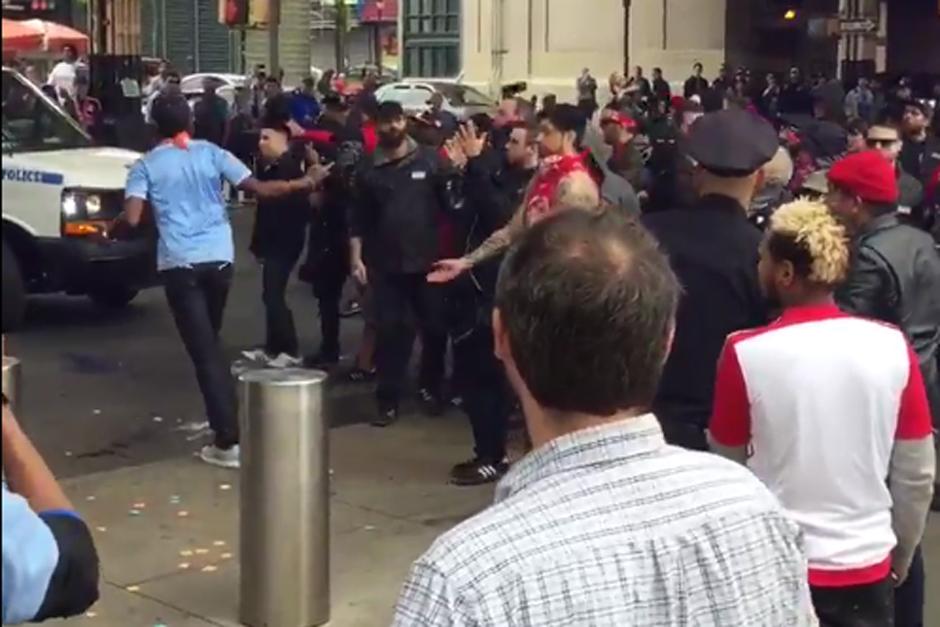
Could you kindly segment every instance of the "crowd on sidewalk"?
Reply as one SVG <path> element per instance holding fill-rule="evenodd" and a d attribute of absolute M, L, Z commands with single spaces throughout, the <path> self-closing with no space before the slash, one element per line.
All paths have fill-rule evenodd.
<path fill-rule="evenodd" d="M 258 143 L 240 154 L 199 117 L 212 117 L 211 100 L 194 108 L 174 88 L 160 88 L 150 107 L 161 142 L 129 171 L 123 221 L 132 227 L 144 220 L 149 201 L 159 234 L 158 265 L 180 336 L 192 360 L 215 440 L 200 453 L 206 463 L 239 467 L 237 399 L 219 338 L 235 252 L 220 179 L 258 199 L 251 251 L 263 265 L 264 344 L 247 356 L 269 367 L 313 366 L 376 385 L 375 427 L 393 427 L 405 396 L 411 352 L 420 337 L 419 399 L 430 415 L 443 412 L 447 380 L 472 426 L 475 454 L 450 472 L 455 485 L 498 482 L 494 506 L 444 534 L 413 566 L 396 611 L 395 625 L 739 625 L 924 626 L 925 570 L 919 547 L 935 490 L 934 430 L 940 419 L 940 260 L 937 247 L 940 141 L 929 104 L 916 98 L 905 80 L 883 91 L 862 80 L 847 93 L 834 81 L 804 82 L 798 69 L 757 89 L 747 71 L 724 68 L 710 84 L 698 63 L 679 97 L 659 71 L 610 76 L 611 101 L 600 108 L 597 82 L 586 69 L 576 81 L 578 104 L 503 98 L 496 113 L 457 122 L 433 98 L 425 115 L 410 117 L 397 102 L 378 103 L 371 88 L 350 99 L 309 82 L 298 94 L 280 94 L 273 84 L 257 102 Z M 303 358 L 285 289 L 294 272 L 311 285 L 319 305 L 322 345 Z M 340 300 L 349 277 L 360 287 L 365 331 L 352 373 L 339 373 Z M 506 446 L 509 417 L 520 409 L 532 450 L 510 466 Z M 8 604 L 4 542 L 4 613 Z"/>

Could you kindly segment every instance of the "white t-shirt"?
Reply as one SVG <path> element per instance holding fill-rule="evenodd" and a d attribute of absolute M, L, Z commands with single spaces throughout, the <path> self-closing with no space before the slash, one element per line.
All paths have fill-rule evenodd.
<path fill-rule="evenodd" d="M 55 65 L 50 73 L 48 81 L 55 89 L 57 94 L 61 90 L 65 90 L 69 95 L 74 97 L 75 93 L 76 65 L 65 61 L 61 61 Z"/>

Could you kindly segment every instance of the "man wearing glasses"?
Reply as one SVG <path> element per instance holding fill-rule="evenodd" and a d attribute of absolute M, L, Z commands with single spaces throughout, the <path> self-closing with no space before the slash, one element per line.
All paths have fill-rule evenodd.
<path fill-rule="evenodd" d="M 867 142 L 868 148 L 879 152 L 894 168 L 899 194 L 897 202 L 897 212 L 904 221 L 918 222 L 917 214 L 923 202 L 923 187 L 917 179 L 902 168 L 899 159 L 902 151 L 903 143 L 898 128 L 886 125 L 873 125 L 867 132 Z"/>

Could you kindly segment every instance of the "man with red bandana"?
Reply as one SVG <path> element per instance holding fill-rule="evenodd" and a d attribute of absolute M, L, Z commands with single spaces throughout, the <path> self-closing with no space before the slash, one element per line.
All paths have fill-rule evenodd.
<path fill-rule="evenodd" d="M 579 129 L 584 125 L 583 113 L 573 105 L 561 104 L 553 108 L 541 122 L 538 135 L 539 149 L 542 159 L 537 172 L 526 193 L 523 203 L 505 226 L 495 232 L 475 250 L 461 258 L 440 260 L 434 264 L 434 268 L 427 278 L 431 283 L 447 283 L 477 264 L 502 252 L 529 226 L 550 215 L 560 208 L 594 210 L 600 206 L 600 195 L 598 183 L 592 176 L 582 154 L 577 151 Z"/>

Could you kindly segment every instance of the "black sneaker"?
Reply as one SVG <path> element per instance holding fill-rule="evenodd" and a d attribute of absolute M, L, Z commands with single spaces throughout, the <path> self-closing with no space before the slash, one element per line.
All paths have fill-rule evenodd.
<path fill-rule="evenodd" d="M 356 366 L 348 373 L 347 378 L 351 383 L 368 383 L 374 380 L 376 376 L 376 369 L 369 370 L 365 370 Z"/>
<path fill-rule="evenodd" d="M 504 476 L 510 467 L 506 459 L 495 463 L 474 459 L 454 466 L 450 474 L 450 483 L 459 486 L 473 486 L 496 482 Z"/>
<path fill-rule="evenodd" d="M 397 408 L 380 408 L 375 418 L 372 420 L 371 425 L 375 427 L 385 428 L 390 426 L 397 422 L 399 416 Z"/>
<path fill-rule="evenodd" d="M 427 388 L 422 388 L 417 391 L 423 414 L 435 417 L 443 415 L 445 408 L 444 403 L 439 395 L 436 395 Z"/>
<path fill-rule="evenodd" d="M 350 300 L 347 304 L 340 312 L 340 318 L 346 318 L 353 317 L 360 314 L 362 311 L 362 307 L 358 300 Z"/>
<path fill-rule="evenodd" d="M 336 366 L 339 362 L 339 358 L 337 355 L 327 354 L 320 352 L 312 355 L 304 356 L 303 363 L 304 368 L 329 370 Z"/>

